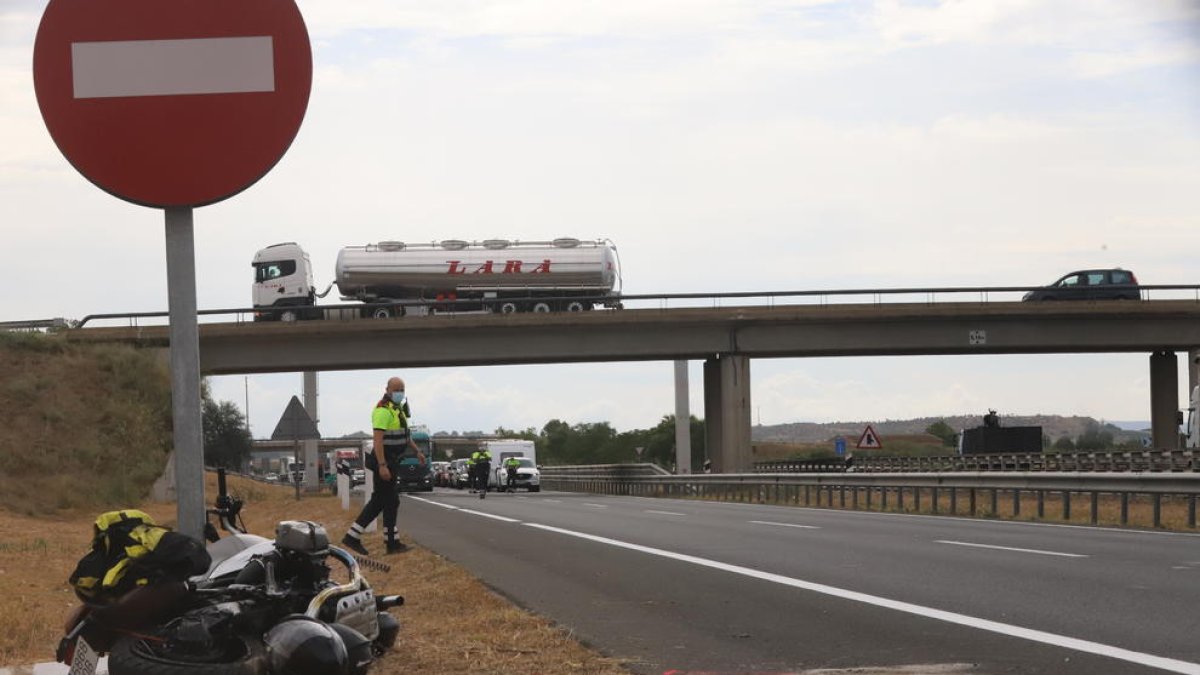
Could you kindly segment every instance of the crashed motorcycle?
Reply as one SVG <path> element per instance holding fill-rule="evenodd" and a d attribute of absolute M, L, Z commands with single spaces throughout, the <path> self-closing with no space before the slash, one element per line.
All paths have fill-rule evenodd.
<path fill-rule="evenodd" d="M 376 595 L 359 568 L 363 565 L 387 569 L 381 562 L 358 558 L 331 543 L 322 525 L 309 521 L 281 521 L 272 540 L 247 533 L 240 518 L 241 502 L 227 494 L 224 471 L 218 473 L 218 496 L 215 507 L 207 511 L 229 535 L 220 538 L 211 522 L 206 524 L 207 551 L 212 560 L 206 573 L 182 581 L 138 587 L 107 606 L 83 606 L 69 622 L 70 628 L 58 647 L 58 661 L 71 665 L 70 675 L 94 675 L 98 653 L 108 652 L 109 675 L 366 675 L 374 659 L 393 645 L 401 628 L 398 620 L 387 611 L 404 603 L 399 595 Z M 331 561 L 345 570 L 345 583 L 334 582 Z"/>

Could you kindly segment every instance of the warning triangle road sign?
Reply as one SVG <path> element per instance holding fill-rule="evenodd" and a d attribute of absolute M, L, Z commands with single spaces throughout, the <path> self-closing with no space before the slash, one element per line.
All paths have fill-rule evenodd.
<path fill-rule="evenodd" d="M 301 403 L 297 396 L 293 396 L 287 406 L 271 436 L 271 440 L 286 440 L 295 441 L 320 439 L 321 436 L 315 424 Z"/>
<path fill-rule="evenodd" d="M 878 449 L 882 448 L 882 444 L 880 438 L 874 430 L 871 425 L 868 425 L 860 437 L 856 446 L 858 449 Z"/>

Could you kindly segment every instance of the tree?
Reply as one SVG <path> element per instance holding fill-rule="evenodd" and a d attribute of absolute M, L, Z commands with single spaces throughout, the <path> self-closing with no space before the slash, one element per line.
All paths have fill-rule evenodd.
<path fill-rule="evenodd" d="M 943 420 L 939 420 L 931 424 L 925 430 L 925 432 L 941 439 L 944 446 L 952 447 L 956 446 L 958 433 Z"/>
<path fill-rule="evenodd" d="M 206 466 L 221 467 L 238 470 L 246 464 L 250 456 L 252 447 L 252 437 L 246 426 L 245 418 L 233 403 L 227 401 L 217 402 L 213 401 L 206 387 L 202 388 L 202 417 L 204 458 Z"/>
<path fill-rule="evenodd" d="M 1075 444 L 1069 436 L 1062 436 L 1054 443 L 1053 448 L 1060 452 L 1071 452 L 1075 450 Z"/>
<path fill-rule="evenodd" d="M 1101 450 L 1111 448 L 1113 444 L 1113 434 L 1109 429 L 1109 425 L 1102 426 L 1094 422 L 1089 421 L 1086 426 L 1084 433 L 1079 436 L 1076 440 L 1075 445 L 1078 450 Z"/>

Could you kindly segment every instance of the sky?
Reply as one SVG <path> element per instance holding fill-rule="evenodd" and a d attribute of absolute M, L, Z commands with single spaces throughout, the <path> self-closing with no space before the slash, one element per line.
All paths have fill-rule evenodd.
<path fill-rule="evenodd" d="M 1072 270 L 1121 265 L 1146 284 L 1200 284 L 1200 2 L 1179 0 L 794 0 L 508 0 L 297 0 L 312 41 L 315 74 L 306 118 L 289 152 L 265 178 L 238 196 L 195 211 L 198 307 L 249 307 L 254 252 L 278 241 L 297 241 L 311 254 L 319 289 L 331 281 L 338 248 L 387 240 L 607 238 L 617 244 L 627 293 L 755 291 L 1044 284 Z M 0 1 L 0 321 L 167 309 L 163 213 L 115 199 L 80 176 L 60 154 L 40 118 L 31 76 L 33 43 L 46 0 Z M 750 368 L 753 423 L 890 419 L 978 413 L 1087 415 L 1108 420 L 1148 420 L 1149 356 L 1128 354 L 790 359 L 756 359 Z M 547 421 L 609 422 L 619 430 L 650 427 L 674 410 L 672 363 L 639 362 L 332 372 L 320 375 L 320 429 L 328 437 L 367 429 L 369 409 L 392 373 L 404 376 L 416 421 L 438 432 L 540 427 Z M 298 374 L 211 377 L 213 395 L 248 410 L 253 435 L 267 437 L 303 378 Z M 689 364 L 691 412 L 703 417 L 701 363 Z M 1180 357 L 1180 397 L 1188 380 Z"/>

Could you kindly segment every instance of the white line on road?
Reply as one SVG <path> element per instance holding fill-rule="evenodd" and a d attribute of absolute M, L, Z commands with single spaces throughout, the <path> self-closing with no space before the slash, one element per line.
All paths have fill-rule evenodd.
<path fill-rule="evenodd" d="M 1083 554 L 1077 554 L 1051 551 L 992 545 L 946 540 L 935 540 L 935 543 L 990 549 L 1029 553 L 1054 556 L 1078 558 L 1087 558 L 1091 556 Z"/>
<path fill-rule="evenodd" d="M 1200 664 L 1134 651 L 1090 641 L 1055 634 L 890 599 L 721 562 L 608 538 L 535 523 L 524 523 L 528 526 L 569 536 L 732 573 L 770 582 L 968 627 L 1116 659 L 1187 675 L 1200 675 Z"/>
<path fill-rule="evenodd" d="M 561 500 L 555 499 L 542 499 L 542 501 L 550 503 L 561 503 Z"/>
<path fill-rule="evenodd" d="M 644 510 L 643 513 L 649 513 L 665 515 L 678 516 L 685 516 L 688 514 L 684 513 L 667 511 L 655 510 Z"/>
<path fill-rule="evenodd" d="M 460 507 L 455 506 L 424 498 L 418 497 L 411 495 L 406 495 L 411 499 L 438 506 L 444 508 L 454 510 L 460 510 Z"/>
<path fill-rule="evenodd" d="M 582 503 L 586 506 L 589 506 L 599 508 L 608 508 L 608 506 L 607 505 L 592 503 Z"/>
<path fill-rule="evenodd" d="M 463 512 L 484 517 L 511 523 L 520 523 L 520 520 L 497 515 L 464 508 L 458 509 Z"/>
<path fill-rule="evenodd" d="M 756 524 L 777 526 L 797 528 L 808 529 L 822 529 L 817 526 L 796 524 L 765 521 L 752 520 L 748 523 Z"/>

